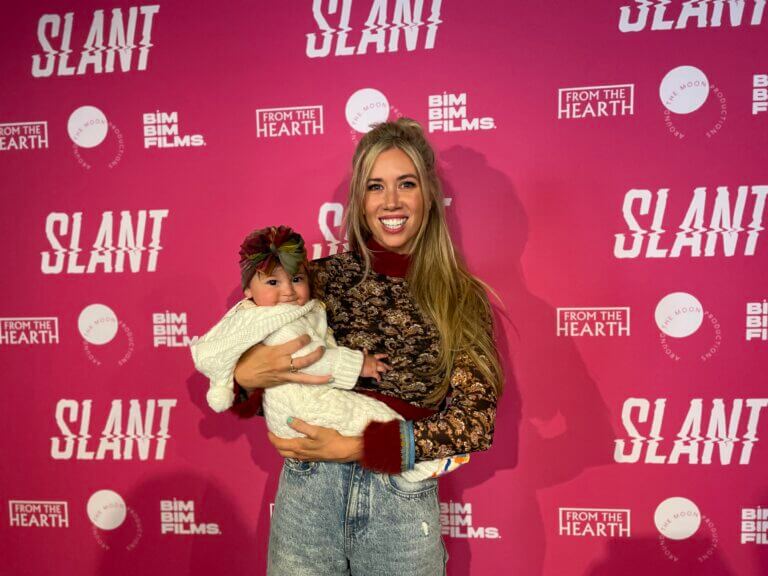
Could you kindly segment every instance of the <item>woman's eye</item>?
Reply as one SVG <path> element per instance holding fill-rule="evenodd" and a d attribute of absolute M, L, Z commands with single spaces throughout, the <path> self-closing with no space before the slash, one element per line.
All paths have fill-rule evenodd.
<path fill-rule="evenodd" d="M 382 188 L 381 184 L 375 183 L 373 184 L 369 184 L 367 188 L 368 191 L 377 191 L 382 189 Z"/>
<path fill-rule="evenodd" d="M 416 182 L 412 181 L 404 181 L 402 184 L 403 187 L 408 188 L 412 188 L 416 187 Z"/>

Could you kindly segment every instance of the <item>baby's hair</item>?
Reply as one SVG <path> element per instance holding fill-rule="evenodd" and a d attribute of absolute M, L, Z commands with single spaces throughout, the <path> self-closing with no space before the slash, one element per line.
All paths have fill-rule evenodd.
<path fill-rule="evenodd" d="M 308 261 L 303 238 L 289 227 L 285 226 L 273 227 L 275 226 L 255 230 L 248 235 L 240 246 L 240 257 L 241 281 L 243 290 L 248 286 L 256 271 L 270 273 L 278 263 L 291 275 L 298 270 L 300 265 Z"/>
<path fill-rule="evenodd" d="M 304 273 L 308 278 L 311 278 L 309 267 L 306 262 L 302 262 L 294 273 L 288 275 L 294 276 L 300 273 Z M 256 270 L 256 275 L 260 276 L 272 276 L 275 270 L 279 268 L 285 270 L 285 268 L 278 261 L 270 272 L 265 272 L 260 270 Z"/>

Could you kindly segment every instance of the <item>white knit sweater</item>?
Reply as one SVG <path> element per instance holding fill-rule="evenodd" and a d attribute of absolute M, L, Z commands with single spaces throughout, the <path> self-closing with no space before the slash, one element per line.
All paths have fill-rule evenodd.
<path fill-rule="evenodd" d="M 221 412 L 231 407 L 234 400 L 234 368 L 241 355 L 252 346 L 261 342 L 271 345 L 281 344 L 305 334 L 311 336 L 311 342 L 292 356 L 299 357 L 314 351 L 318 346 L 326 345 L 327 351 L 320 360 L 303 370 L 306 374 L 333 375 L 335 388 L 352 389 L 362 369 L 363 356 L 361 352 L 338 347 L 328 329 L 326 317 L 322 303 L 313 299 L 303 306 L 284 304 L 268 307 L 258 307 L 250 299 L 244 299 L 230 309 L 218 323 L 192 346 L 192 355 L 197 369 L 210 378 L 211 383 L 207 396 L 208 403 L 214 411 Z"/>
<path fill-rule="evenodd" d="M 383 403 L 367 396 L 348 391 L 355 385 L 362 368 L 363 352 L 337 346 L 328 326 L 323 303 L 313 299 L 303 306 L 292 304 L 281 304 L 270 307 L 259 307 L 246 298 L 230 309 L 220 321 L 191 347 L 195 367 L 211 380 L 206 399 L 213 410 L 221 412 L 229 408 L 234 402 L 234 368 L 241 355 L 252 346 L 262 342 L 269 345 L 281 344 L 305 334 L 310 336 L 311 342 L 292 356 L 297 357 L 304 356 L 323 344 L 327 348 L 322 358 L 301 372 L 319 375 L 333 375 L 334 383 L 327 385 L 307 385 L 289 383 L 265 389 L 263 404 L 267 425 L 271 432 L 282 438 L 294 438 L 304 436 L 287 425 L 287 417 L 293 416 L 312 424 L 334 429 L 345 436 L 359 436 L 370 421 L 384 422 L 403 417 Z M 417 481 L 452 470 L 459 464 L 450 459 L 419 462 L 414 469 L 401 475 L 407 480 Z"/>

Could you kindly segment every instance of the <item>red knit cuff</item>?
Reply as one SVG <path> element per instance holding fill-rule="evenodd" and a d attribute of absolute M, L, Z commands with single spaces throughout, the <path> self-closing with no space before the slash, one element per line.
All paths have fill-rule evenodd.
<path fill-rule="evenodd" d="M 235 390 L 235 403 L 231 406 L 230 410 L 240 418 L 250 418 L 254 416 L 263 414 L 262 403 L 264 390 L 260 388 L 255 389 L 249 397 L 236 381 L 234 384 Z M 244 399 L 238 401 L 239 397 Z"/>
<path fill-rule="evenodd" d="M 363 455 L 360 462 L 363 467 L 379 472 L 390 474 L 398 474 L 402 472 L 401 434 L 399 420 L 393 420 L 388 422 L 370 422 L 366 427 L 363 433 Z"/>
<path fill-rule="evenodd" d="M 355 389 L 355 392 L 371 397 L 384 403 L 396 412 L 406 420 L 418 421 L 430 417 L 438 411 L 432 409 L 420 407 L 409 403 L 403 400 L 368 389 Z"/>

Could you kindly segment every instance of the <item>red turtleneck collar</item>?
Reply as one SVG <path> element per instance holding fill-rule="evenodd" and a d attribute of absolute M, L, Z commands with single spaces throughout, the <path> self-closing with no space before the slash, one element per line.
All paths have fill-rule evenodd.
<path fill-rule="evenodd" d="M 377 273 L 392 277 L 398 277 L 402 278 L 406 276 L 411 260 L 410 254 L 398 254 L 390 251 L 379 244 L 372 237 L 367 240 L 366 245 L 372 253 L 372 268 Z"/>

